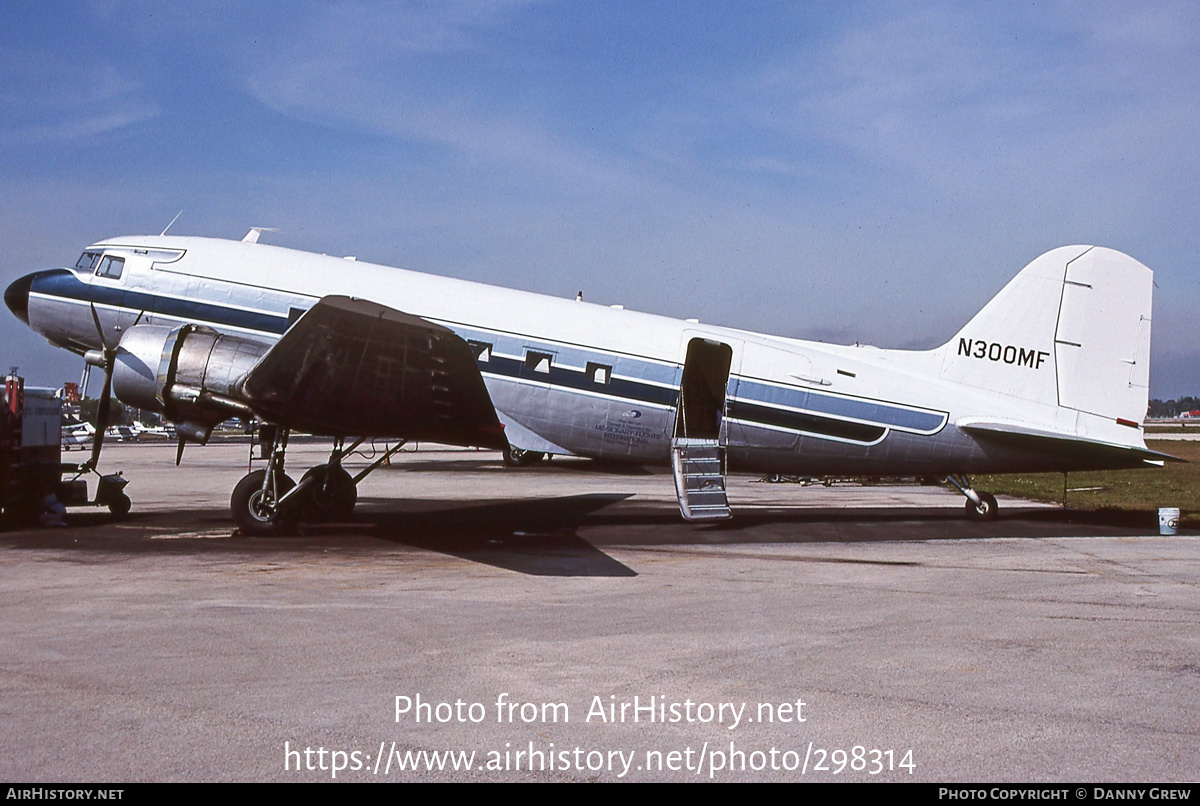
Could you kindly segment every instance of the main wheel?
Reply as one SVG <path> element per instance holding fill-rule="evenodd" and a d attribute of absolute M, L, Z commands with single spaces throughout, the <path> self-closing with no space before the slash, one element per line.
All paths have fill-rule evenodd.
<path fill-rule="evenodd" d="M 544 460 L 545 454 L 541 452 L 523 450 L 510 445 L 503 453 L 504 465 L 511 467 L 526 467 Z"/>
<path fill-rule="evenodd" d="M 968 498 L 965 505 L 965 509 L 969 517 L 975 520 L 985 521 L 995 519 L 998 511 L 998 505 L 994 496 L 988 492 L 980 491 L 976 491 L 981 503 L 977 505 Z"/>
<path fill-rule="evenodd" d="M 231 498 L 231 511 L 234 519 L 242 533 L 249 536 L 274 536 L 288 533 L 296 523 L 297 508 L 293 506 L 287 507 L 281 512 L 276 500 L 296 485 L 291 478 L 283 474 L 277 474 L 274 489 L 262 490 L 267 470 L 259 470 L 246 475 L 234 488 Z"/>
<path fill-rule="evenodd" d="M 306 491 L 302 506 L 303 519 L 320 522 L 325 521 L 342 521 L 350 519 L 357 501 L 357 489 L 352 477 L 346 470 L 339 465 L 331 470 L 329 464 L 313 467 L 304 474 L 301 483 L 312 477 L 313 481 Z"/>

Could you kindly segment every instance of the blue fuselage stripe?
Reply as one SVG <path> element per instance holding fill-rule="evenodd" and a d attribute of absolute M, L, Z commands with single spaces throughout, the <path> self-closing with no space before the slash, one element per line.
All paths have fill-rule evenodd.
<path fill-rule="evenodd" d="M 809 390 L 771 385 L 742 378 L 737 386 L 737 397 L 757 404 L 783 406 L 812 413 L 844 418 L 920 432 L 932 432 L 941 428 L 947 418 L 943 413 L 910 409 L 873 401 L 824 394 Z"/>
<path fill-rule="evenodd" d="M 607 384 L 595 382 L 586 372 L 552 365 L 549 372 L 538 372 L 531 369 L 521 360 L 493 355 L 489 360 L 478 364 L 482 374 L 510 379 L 527 381 L 610 396 L 632 401 L 669 406 L 675 406 L 678 389 L 657 386 L 613 376 Z"/>
<path fill-rule="evenodd" d="M 136 291 L 80 282 L 72 272 L 65 273 L 49 272 L 37 278 L 30 289 L 34 292 L 78 301 L 112 306 L 190 321 L 225 325 L 280 336 L 287 329 L 288 317 L 244 310 L 222 305 L 167 297 Z"/>

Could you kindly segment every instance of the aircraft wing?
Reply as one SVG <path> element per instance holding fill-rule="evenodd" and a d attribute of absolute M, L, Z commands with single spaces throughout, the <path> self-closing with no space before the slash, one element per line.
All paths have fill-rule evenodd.
<path fill-rule="evenodd" d="M 289 428 L 321 435 L 397 438 L 504 449 L 507 442 L 469 345 L 447 328 L 373 302 L 342 296 L 327 296 L 311 308 L 258 361 L 242 381 L 242 393 L 260 416 Z"/>

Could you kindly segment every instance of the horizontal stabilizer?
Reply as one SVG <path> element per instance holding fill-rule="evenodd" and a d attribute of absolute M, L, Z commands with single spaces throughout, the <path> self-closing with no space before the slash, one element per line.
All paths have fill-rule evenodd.
<path fill-rule="evenodd" d="M 1069 457 L 1078 464 L 1086 464 L 1097 469 L 1131 468 L 1140 467 L 1147 463 L 1160 464 L 1165 461 L 1180 462 L 1188 461 L 1174 456 L 1140 447 L 1095 441 L 1077 436 L 1038 429 L 1015 423 L 976 421 L 958 422 L 959 428 L 978 438 L 1021 449 L 1044 452 L 1049 455 Z"/>

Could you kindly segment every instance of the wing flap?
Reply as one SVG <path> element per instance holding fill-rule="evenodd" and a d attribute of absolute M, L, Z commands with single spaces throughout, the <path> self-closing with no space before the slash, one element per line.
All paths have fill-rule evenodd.
<path fill-rule="evenodd" d="M 242 380 L 242 393 L 260 416 L 289 428 L 321 435 L 397 438 L 503 449 L 506 439 L 468 344 L 444 326 L 369 301 L 342 296 L 325 297 L 304 314 L 260 360 Z"/>

